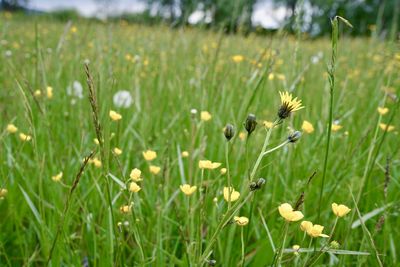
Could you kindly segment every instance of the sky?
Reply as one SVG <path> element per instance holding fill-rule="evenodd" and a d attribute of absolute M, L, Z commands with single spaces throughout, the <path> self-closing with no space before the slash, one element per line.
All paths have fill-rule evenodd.
<path fill-rule="evenodd" d="M 60 9 L 72 8 L 75 9 L 84 16 L 97 16 L 100 14 L 104 14 L 104 6 L 98 3 L 102 1 L 88 0 L 30 0 L 28 6 L 33 9 L 48 11 L 52 11 Z M 261 26 L 265 28 L 278 28 L 281 24 L 286 12 L 285 8 L 275 8 L 270 0 L 259 0 L 254 7 L 252 18 L 253 25 L 257 26 Z M 115 0 L 107 9 L 107 14 L 119 14 L 125 12 L 142 12 L 146 7 L 146 3 L 136 0 Z M 203 12 L 198 11 L 193 13 L 189 20 L 192 24 L 199 20 L 204 16 Z"/>

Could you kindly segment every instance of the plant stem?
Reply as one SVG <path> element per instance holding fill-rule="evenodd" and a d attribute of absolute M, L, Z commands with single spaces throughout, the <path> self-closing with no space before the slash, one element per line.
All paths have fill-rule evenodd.
<path fill-rule="evenodd" d="M 288 230 L 289 226 L 289 222 L 285 222 L 285 226 L 284 235 L 281 247 L 280 248 L 277 255 L 278 256 L 277 259 L 276 266 L 280 266 L 281 260 L 282 260 L 283 252 L 285 246 Z"/>
<path fill-rule="evenodd" d="M 244 235 L 244 231 L 242 226 L 241 228 L 241 244 L 242 248 L 241 246 L 242 251 L 241 249 L 242 257 L 241 266 L 243 267 L 245 263 L 245 250 Z"/>
<path fill-rule="evenodd" d="M 225 156 L 227 171 L 228 189 L 228 210 L 230 209 L 231 205 L 231 195 L 233 191 L 232 185 L 231 182 L 230 172 L 229 163 L 229 143 L 227 140 L 225 147 Z"/>

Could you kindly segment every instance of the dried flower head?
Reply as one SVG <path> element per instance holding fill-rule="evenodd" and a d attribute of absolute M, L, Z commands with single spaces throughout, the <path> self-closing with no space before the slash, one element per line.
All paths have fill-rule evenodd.
<path fill-rule="evenodd" d="M 249 135 L 254 131 L 257 125 L 256 116 L 253 114 L 249 114 L 247 117 L 246 122 L 245 120 L 244 126 Z"/>
<path fill-rule="evenodd" d="M 280 119 L 284 119 L 290 116 L 291 113 L 299 110 L 303 108 L 301 101 L 296 98 L 293 98 L 292 94 L 290 94 L 287 92 L 279 92 L 281 100 L 281 105 L 278 111 L 278 116 Z"/>
<path fill-rule="evenodd" d="M 224 129 L 224 134 L 228 142 L 229 141 L 230 141 L 234 135 L 235 133 L 234 126 L 231 124 L 227 124 Z"/>
<path fill-rule="evenodd" d="M 288 141 L 292 143 L 293 143 L 297 142 L 300 138 L 301 136 L 301 132 L 299 131 L 295 131 L 288 136 Z"/>
<path fill-rule="evenodd" d="M 280 214 L 285 220 L 289 222 L 293 222 L 301 220 L 304 216 L 301 211 L 294 211 L 292 207 L 289 203 L 282 203 L 278 208 Z"/>
<path fill-rule="evenodd" d="M 332 206 L 332 210 L 335 215 L 339 217 L 343 217 L 348 214 L 351 210 L 351 209 L 346 206 L 342 204 L 339 205 L 335 203 L 333 203 Z"/>

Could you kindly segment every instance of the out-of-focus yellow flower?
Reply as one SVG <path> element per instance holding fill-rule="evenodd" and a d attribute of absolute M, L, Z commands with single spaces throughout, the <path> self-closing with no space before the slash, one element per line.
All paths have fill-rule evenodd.
<path fill-rule="evenodd" d="M 268 76 L 269 81 L 270 80 L 274 80 L 275 75 L 273 74 L 275 73 L 270 73 Z"/>
<path fill-rule="evenodd" d="M 6 128 L 7 132 L 11 134 L 15 133 L 19 130 L 18 129 L 14 124 L 8 124 Z"/>
<path fill-rule="evenodd" d="M 34 92 L 34 96 L 36 97 L 40 97 L 42 93 L 41 90 L 37 90 L 35 91 Z"/>
<path fill-rule="evenodd" d="M 223 175 L 225 175 L 227 171 L 227 169 L 225 168 L 221 168 L 220 170 L 220 174 Z"/>
<path fill-rule="evenodd" d="M 112 110 L 110 110 L 109 113 L 110 118 L 114 121 L 117 121 L 122 119 L 122 115 L 121 115 L 118 113 Z"/>
<path fill-rule="evenodd" d="M 33 138 L 29 135 L 27 135 L 23 133 L 20 133 L 19 136 L 20 140 L 25 141 L 29 141 Z"/>
<path fill-rule="evenodd" d="M 224 197 L 225 201 L 229 202 L 230 199 L 230 202 L 233 202 L 239 199 L 240 195 L 241 194 L 232 187 L 224 187 L 223 192 Z"/>
<path fill-rule="evenodd" d="M 384 123 L 380 123 L 379 125 L 382 130 L 389 132 L 394 130 L 395 128 L 396 127 L 392 125 L 388 125 Z"/>
<path fill-rule="evenodd" d="M 51 86 L 47 86 L 46 91 L 47 98 L 50 99 L 53 97 L 53 88 Z"/>
<path fill-rule="evenodd" d="M 135 193 L 139 192 L 141 189 L 141 187 L 135 182 L 131 182 L 129 187 L 129 191 Z"/>
<path fill-rule="evenodd" d="M 142 180 L 141 175 L 141 170 L 137 169 L 139 168 L 135 168 L 131 170 L 130 177 L 133 181 L 137 182 Z"/>
<path fill-rule="evenodd" d="M 307 133 L 310 133 L 314 132 L 314 128 L 312 124 L 308 121 L 304 120 L 302 124 L 302 130 Z"/>
<path fill-rule="evenodd" d="M 120 207 L 120 212 L 124 214 L 130 214 L 131 212 L 132 207 L 133 203 L 133 202 L 129 205 L 124 205 Z"/>
<path fill-rule="evenodd" d="M 58 182 L 62 179 L 63 173 L 61 172 L 57 174 L 53 176 L 52 175 L 52 180 L 56 182 Z"/>
<path fill-rule="evenodd" d="M 182 157 L 185 158 L 189 156 L 189 152 L 185 151 L 184 150 L 181 154 Z"/>
<path fill-rule="evenodd" d="M 96 138 L 94 138 L 94 143 L 97 145 L 99 145 L 99 140 Z"/>
<path fill-rule="evenodd" d="M 78 29 L 76 28 L 78 27 L 75 26 L 71 27 L 70 31 L 73 33 L 76 33 Z"/>
<path fill-rule="evenodd" d="M 338 131 L 343 128 L 343 126 L 338 124 L 332 124 L 331 126 L 331 130 L 334 132 Z"/>
<path fill-rule="evenodd" d="M 157 175 L 160 171 L 162 169 L 158 166 L 152 165 L 149 166 L 149 171 L 153 174 Z"/>
<path fill-rule="evenodd" d="M 188 184 L 182 184 L 184 185 L 180 185 L 180 189 L 184 194 L 190 196 L 188 195 L 192 195 L 197 189 L 197 186 L 191 186 Z"/>
<path fill-rule="evenodd" d="M 378 107 L 377 110 L 379 114 L 384 115 L 388 113 L 389 109 L 385 107 Z"/>
<path fill-rule="evenodd" d="M 243 61 L 244 59 L 245 58 L 241 55 L 235 55 L 231 57 L 233 58 L 232 59 L 235 63 L 239 63 Z"/>
<path fill-rule="evenodd" d="M 154 160 L 157 156 L 157 153 L 156 152 L 151 150 L 147 150 L 147 151 L 142 152 L 143 156 L 146 161 L 150 161 Z"/>
<path fill-rule="evenodd" d="M 264 128 L 265 127 L 269 129 L 273 127 L 273 122 L 267 121 L 263 121 Z"/>
<path fill-rule="evenodd" d="M 236 223 L 236 224 L 240 226 L 244 226 L 248 224 L 249 223 L 249 219 L 248 218 L 243 216 L 239 217 L 240 216 L 234 216 L 234 220 Z"/>
<path fill-rule="evenodd" d="M 239 139 L 243 141 L 246 139 L 246 134 L 244 132 L 240 132 L 239 135 Z"/>
<path fill-rule="evenodd" d="M 208 111 L 202 111 L 200 117 L 202 121 L 207 121 L 211 120 L 212 116 Z"/>
<path fill-rule="evenodd" d="M 93 158 L 92 162 L 96 168 L 100 168 L 102 166 L 102 162 L 97 158 Z"/>
<path fill-rule="evenodd" d="M 286 80 L 286 78 L 284 74 L 278 74 L 276 75 L 278 79 L 282 81 Z"/>
<path fill-rule="evenodd" d="M 294 211 L 292 207 L 289 203 L 282 203 L 278 208 L 280 214 L 285 220 L 289 222 L 293 222 L 301 220 L 304 216 L 301 211 Z"/>
<path fill-rule="evenodd" d="M 299 254 L 300 246 L 296 244 L 297 245 L 293 245 L 292 248 L 294 251 L 294 253 L 297 257 Z"/>
<path fill-rule="evenodd" d="M 122 150 L 116 147 L 113 149 L 114 154 L 118 156 L 122 154 Z"/>
<path fill-rule="evenodd" d="M 335 215 L 339 217 L 343 217 L 348 214 L 351 210 L 351 209 L 346 206 L 342 204 L 339 205 L 335 203 L 333 203 L 332 206 L 332 210 Z"/>
<path fill-rule="evenodd" d="M 221 163 L 216 162 L 212 162 L 209 160 L 200 160 L 198 164 L 199 168 L 202 169 L 215 169 L 221 166 Z"/>
<path fill-rule="evenodd" d="M 6 197 L 8 193 L 8 190 L 4 188 L 0 188 L 0 199 L 2 199 Z"/>

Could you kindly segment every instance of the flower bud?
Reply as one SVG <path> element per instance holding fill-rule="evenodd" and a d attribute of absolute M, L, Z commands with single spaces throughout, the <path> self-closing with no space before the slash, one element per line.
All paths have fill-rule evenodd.
<path fill-rule="evenodd" d="M 249 114 L 244 124 L 245 129 L 247 130 L 249 136 L 255 129 L 257 124 L 256 117 L 254 114 Z"/>
<path fill-rule="evenodd" d="M 227 141 L 230 141 L 232 137 L 233 137 L 235 133 L 234 126 L 231 124 L 227 124 L 225 127 L 224 132 L 225 138 L 226 136 Z"/>
<path fill-rule="evenodd" d="M 301 133 L 300 131 L 296 131 L 292 133 L 288 136 L 288 141 L 292 143 L 293 143 L 297 142 L 300 138 L 301 137 Z"/>

